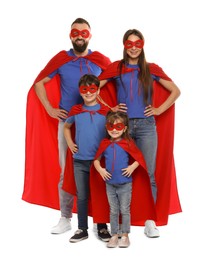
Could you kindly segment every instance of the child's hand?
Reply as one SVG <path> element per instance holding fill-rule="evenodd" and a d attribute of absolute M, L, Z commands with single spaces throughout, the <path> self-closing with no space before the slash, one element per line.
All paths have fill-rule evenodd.
<path fill-rule="evenodd" d="M 122 173 L 123 171 L 122 175 L 128 177 L 130 177 L 133 172 L 135 169 L 136 168 L 132 166 L 134 165 L 130 165 L 126 168 L 122 169 Z"/>
<path fill-rule="evenodd" d="M 109 172 L 108 173 L 106 169 L 101 167 L 99 171 L 99 172 L 101 176 L 104 181 L 107 180 L 111 179 L 111 174 Z"/>
<path fill-rule="evenodd" d="M 74 154 L 78 152 L 78 148 L 76 144 L 72 142 L 72 144 L 71 142 L 68 146 L 69 148 L 72 153 L 73 154 Z"/>

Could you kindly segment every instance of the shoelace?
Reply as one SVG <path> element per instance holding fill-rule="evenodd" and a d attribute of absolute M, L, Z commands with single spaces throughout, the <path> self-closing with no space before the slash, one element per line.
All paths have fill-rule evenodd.
<path fill-rule="evenodd" d="M 79 234 L 83 232 L 83 230 L 79 229 L 75 232 L 75 234 Z"/>
<path fill-rule="evenodd" d="M 105 229 L 101 229 L 99 232 L 101 233 L 108 234 L 108 231 Z"/>

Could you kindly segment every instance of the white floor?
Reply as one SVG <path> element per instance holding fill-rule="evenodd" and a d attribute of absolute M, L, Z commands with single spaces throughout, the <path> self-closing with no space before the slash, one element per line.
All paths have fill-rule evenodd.
<path fill-rule="evenodd" d="M 0 260 L 79 260 L 87 259 L 104 260 L 191 260 L 209 260 L 209 240 L 207 236 L 209 232 L 209 200 L 208 177 L 209 173 L 208 156 L 209 139 L 208 108 L 208 98 L 209 94 L 208 81 L 209 38 L 208 33 L 208 1 L 204 0 L 196 1 L 179 1 L 155 0 L 145 1 L 133 0 L 129 3 L 121 0 L 119 10 L 118 5 L 119 1 L 102 1 L 99 5 L 95 5 L 95 0 L 80 0 L 79 3 L 67 0 L 54 1 L 33 0 L 1 1 L 0 6 L 1 13 L 0 18 L 2 27 L 1 32 L 1 96 L 0 109 L 1 113 L 0 142 L 1 159 L 0 204 L 1 208 L 0 219 Z M 143 227 L 132 227 L 130 236 L 131 246 L 126 249 L 108 249 L 103 242 L 98 240 L 92 230 L 93 224 L 89 218 L 89 239 L 76 244 L 68 243 L 69 239 L 77 228 L 77 216 L 72 217 L 73 230 L 61 235 L 50 235 L 50 229 L 58 222 L 60 215 L 59 211 L 29 204 L 21 200 L 23 187 L 24 171 L 25 115 L 27 93 L 34 79 L 52 55 L 63 49 L 70 48 L 68 35 L 71 22 L 78 17 L 83 17 L 90 21 L 93 36 L 90 46 L 91 50 L 97 50 L 110 57 L 112 61 L 121 58 L 122 52 L 121 38 L 126 29 L 137 28 L 145 34 L 147 61 L 158 63 L 180 88 L 182 93 L 176 105 L 175 138 L 175 152 L 178 186 L 183 213 L 171 216 L 168 225 L 160 228 L 161 237 L 156 239 L 149 239 L 143 235 Z"/>
<path fill-rule="evenodd" d="M 107 248 L 105 243 L 97 239 L 93 229 L 92 219 L 89 217 L 89 239 L 76 243 L 70 243 L 69 239 L 77 228 L 77 214 L 74 215 L 72 221 L 72 230 L 60 235 L 54 235 L 50 234 L 50 228 L 56 224 L 59 218 L 59 211 L 54 210 L 34 205 L 29 204 L 17 198 L 10 211 L 4 213 L 1 231 L 1 246 L 0 255 L 2 255 L 1 259 L 7 260 L 18 259 L 24 260 L 28 259 L 33 260 L 52 259 L 83 259 L 87 258 L 98 259 L 109 259 L 120 258 L 120 260 L 127 259 L 155 259 L 164 260 L 189 259 L 190 256 L 194 259 L 208 260 L 209 254 L 207 250 L 208 242 L 204 235 L 204 230 L 209 229 L 206 225 L 206 220 L 200 225 L 198 220 L 188 216 L 192 213 L 186 212 L 170 216 L 169 225 L 163 227 L 159 227 L 161 236 L 160 238 L 150 239 L 143 234 L 143 227 L 132 227 L 130 237 L 131 244 L 129 248 L 123 249 L 119 248 L 111 249 Z"/>

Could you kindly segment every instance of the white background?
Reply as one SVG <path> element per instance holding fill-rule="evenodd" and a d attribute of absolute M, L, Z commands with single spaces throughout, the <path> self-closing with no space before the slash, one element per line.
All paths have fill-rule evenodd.
<path fill-rule="evenodd" d="M 209 219 L 208 208 L 208 144 L 208 69 L 209 47 L 208 26 L 209 20 L 208 15 L 207 0 L 194 1 L 178 0 L 173 1 L 163 0 L 102 1 L 88 0 L 73 1 L 69 0 L 9 0 L 0 2 L 0 55 L 1 91 L 0 102 L 1 124 L 0 130 L 1 168 L 0 199 L 1 212 L 0 217 L 0 232 L 1 240 L 0 259 L 54 259 L 112 259 L 116 257 L 122 259 L 190 259 L 209 259 L 208 246 Z M 112 61 L 122 58 L 122 37 L 127 29 L 137 28 L 145 35 L 145 50 L 147 61 L 157 63 L 171 77 L 181 90 L 181 95 L 176 104 L 175 147 L 174 153 L 175 157 L 178 187 L 183 213 L 177 214 L 170 217 L 168 226 L 160 227 L 161 238 L 155 239 L 149 239 L 143 235 L 143 227 L 133 227 L 130 235 L 131 245 L 128 249 L 107 249 L 104 243 L 96 239 L 92 229 L 92 220 L 89 218 L 89 239 L 76 244 L 67 241 L 77 228 L 77 215 L 73 216 L 73 230 L 61 235 L 51 235 L 50 230 L 57 222 L 60 216 L 60 212 L 55 210 L 29 204 L 21 200 L 24 177 L 24 155 L 26 99 L 28 91 L 36 76 L 54 54 L 63 49 L 67 50 L 72 46 L 68 36 L 71 23 L 78 17 L 82 17 L 88 20 L 92 28 L 92 37 L 89 46 L 92 50 L 97 50 L 110 57 Z"/>

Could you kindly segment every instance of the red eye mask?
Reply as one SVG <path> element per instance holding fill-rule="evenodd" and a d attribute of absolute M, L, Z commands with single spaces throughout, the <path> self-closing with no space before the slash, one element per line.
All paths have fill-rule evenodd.
<path fill-rule="evenodd" d="M 134 41 L 126 40 L 124 44 L 125 49 L 129 49 L 133 47 L 134 45 L 137 49 L 138 48 L 142 49 L 144 45 L 144 41 L 143 40 L 139 40 L 132 42 Z"/>
<path fill-rule="evenodd" d="M 74 38 L 79 36 L 79 35 L 83 37 L 84 38 L 88 38 L 90 36 L 90 32 L 86 29 L 84 30 L 72 29 L 70 33 L 70 36 Z"/>
<path fill-rule="evenodd" d="M 126 126 L 122 123 L 117 123 L 115 124 L 109 123 L 106 124 L 106 128 L 108 131 L 112 131 L 113 129 L 117 129 L 115 130 L 120 131 L 124 129 L 125 127 Z"/>
<path fill-rule="evenodd" d="M 99 88 L 95 85 L 93 84 L 89 86 L 81 86 L 80 85 L 79 90 L 81 94 L 86 94 L 88 92 L 92 93 L 91 94 L 96 92 L 98 89 Z"/>

